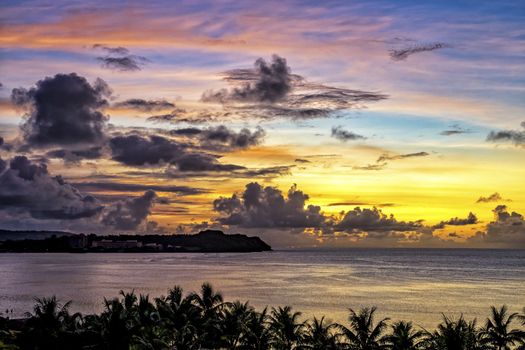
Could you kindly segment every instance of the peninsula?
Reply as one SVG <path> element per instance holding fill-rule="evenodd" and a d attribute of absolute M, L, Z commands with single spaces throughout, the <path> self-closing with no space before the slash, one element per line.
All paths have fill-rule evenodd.
<path fill-rule="evenodd" d="M 12 231 L 0 230 L 0 252 L 253 252 L 270 251 L 271 247 L 258 237 L 251 237 L 241 234 L 227 234 L 218 230 L 205 230 L 196 234 L 180 235 L 157 234 L 137 235 L 126 234 L 116 235 L 75 234 L 67 232 L 27 231 Z M 15 239 L 19 233 L 21 239 Z"/>

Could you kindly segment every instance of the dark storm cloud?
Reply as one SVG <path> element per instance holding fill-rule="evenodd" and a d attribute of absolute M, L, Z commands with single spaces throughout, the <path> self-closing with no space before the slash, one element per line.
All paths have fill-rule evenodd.
<path fill-rule="evenodd" d="M 393 215 L 388 216 L 379 209 L 374 207 L 370 209 L 357 207 L 354 209 L 342 214 L 342 219 L 334 225 L 333 229 L 338 232 L 354 233 L 363 232 L 379 232 L 402 231 L 417 231 L 423 227 L 420 221 L 413 222 L 397 221 Z"/>
<path fill-rule="evenodd" d="M 67 183 L 60 177 L 53 177 L 49 175 L 45 164 L 34 164 L 23 156 L 16 156 L 10 161 L 9 168 L 0 175 L 0 210 L 7 211 L 14 215 L 27 213 L 34 218 L 44 220 L 52 219 L 69 220 L 92 217 L 100 213 L 102 207 L 94 197 L 82 195 L 75 187 Z"/>
<path fill-rule="evenodd" d="M 480 196 L 476 203 L 486 203 L 493 202 L 508 201 L 512 201 L 509 199 L 505 199 L 497 192 L 494 193 L 486 197 L 482 196 Z"/>
<path fill-rule="evenodd" d="M 228 101 L 273 103 L 284 98 L 292 88 L 292 76 L 284 58 L 274 55 L 271 63 L 267 63 L 264 59 L 260 58 L 256 60 L 253 71 L 244 69 L 228 71 L 226 78 L 229 82 L 241 83 L 241 85 L 230 90 L 224 89 L 217 91 L 208 91 L 203 94 L 202 99 L 205 102 L 218 102 L 223 103 Z"/>
<path fill-rule="evenodd" d="M 119 108 L 124 108 L 135 109 L 144 112 L 148 112 L 152 111 L 163 110 L 176 107 L 175 105 L 165 100 L 155 100 L 133 99 L 130 99 L 116 103 L 112 106 Z"/>
<path fill-rule="evenodd" d="M 452 46 L 446 43 L 440 42 L 435 43 L 425 44 L 421 44 L 410 46 L 405 48 L 397 49 L 392 49 L 388 51 L 392 60 L 396 61 L 400 61 L 405 60 L 411 55 L 423 52 L 427 52 L 445 48 L 449 48 Z"/>
<path fill-rule="evenodd" d="M 224 110 L 238 116 L 264 118 L 286 117 L 293 119 L 307 119 L 331 116 L 334 112 L 346 109 L 358 107 L 360 103 L 378 101 L 388 98 L 383 94 L 372 92 L 333 87 L 327 85 L 307 82 L 303 77 L 292 73 L 284 58 L 274 55 L 270 64 L 261 58 L 256 61 L 254 69 L 237 69 L 224 72 L 223 79 L 233 87 L 229 89 L 223 89 L 216 91 L 206 91 L 202 96 L 202 101 L 219 103 L 223 105 Z"/>
<path fill-rule="evenodd" d="M 426 152 L 418 152 L 416 153 L 402 154 L 398 155 L 394 155 L 384 154 L 379 157 L 376 162 L 379 163 L 387 161 L 404 159 L 408 158 L 421 157 L 429 156 L 430 154 Z"/>
<path fill-rule="evenodd" d="M 180 195 L 192 195 L 205 193 L 209 192 L 204 189 L 185 186 L 159 185 L 149 185 L 132 183 L 92 182 L 78 182 L 76 183 L 72 183 L 73 186 L 86 192 L 112 191 L 119 192 L 135 192 L 151 190 L 158 192 L 163 192 L 174 193 Z"/>
<path fill-rule="evenodd" d="M 203 130 L 198 128 L 193 127 L 190 127 L 186 128 L 182 128 L 169 131 L 174 135 L 188 136 L 192 136 L 200 134 L 204 131 Z"/>
<path fill-rule="evenodd" d="M 494 220 L 488 224 L 485 232 L 479 232 L 474 236 L 467 240 L 472 243 L 491 244 L 499 244 L 505 247 L 518 248 L 525 248 L 525 223 L 523 215 L 516 212 L 509 212 L 508 207 L 504 205 L 499 205 L 493 210 L 494 216 Z"/>
<path fill-rule="evenodd" d="M 112 154 L 112 159 L 128 166 L 160 166 L 168 164 L 174 165 L 181 172 L 224 172 L 245 169 L 245 167 L 231 164 L 222 164 L 218 160 L 221 156 L 202 152 L 197 150 L 189 144 L 179 142 L 175 140 L 160 136 L 154 135 L 142 135 L 133 134 L 127 135 L 116 136 L 110 139 L 109 142 Z"/>
<path fill-rule="evenodd" d="M 231 164 L 222 164 L 218 162 L 219 156 L 209 154 L 205 153 L 187 153 L 178 158 L 174 163 L 175 163 L 179 171 L 184 172 L 213 172 L 217 171 L 219 172 L 232 171 L 236 170 L 245 169 L 245 167 Z"/>
<path fill-rule="evenodd" d="M 274 187 L 264 187 L 254 181 L 246 185 L 244 192 L 238 197 L 235 193 L 232 197 L 220 197 L 213 202 L 213 207 L 220 215 L 217 222 L 227 225 L 234 225 L 243 227 L 266 228 L 318 228 L 322 226 L 326 219 L 319 206 L 309 205 L 305 208 L 305 203 L 308 199 L 308 195 L 298 190 L 296 186 L 292 186 L 285 197 L 281 191 Z"/>
<path fill-rule="evenodd" d="M 332 137 L 344 142 L 352 140 L 363 140 L 367 138 L 365 137 L 357 134 L 343 129 L 342 126 L 335 126 L 337 127 L 332 127 L 331 134 Z"/>
<path fill-rule="evenodd" d="M 135 229 L 142 223 L 143 223 L 150 213 L 156 196 L 156 192 L 149 190 L 139 197 L 131 198 L 116 202 L 105 208 L 102 217 L 102 222 L 104 225 L 113 227 L 119 230 L 130 230 Z"/>
<path fill-rule="evenodd" d="M 446 221 L 442 221 L 438 224 L 433 227 L 434 228 L 439 229 L 443 228 L 447 225 L 457 226 L 470 225 L 478 223 L 478 220 L 476 215 L 471 212 L 470 212 L 466 218 L 460 218 L 456 217 Z"/>
<path fill-rule="evenodd" d="M 193 139 L 197 139 L 201 148 L 216 151 L 229 151 L 237 149 L 244 149 L 261 144 L 266 134 L 262 128 L 258 127 L 253 132 L 248 129 L 244 128 L 237 132 L 230 129 L 223 125 L 219 125 L 219 126 L 202 129 L 194 128 L 188 128 L 172 130 L 171 133 L 175 135 L 190 137 Z"/>
<path fill-rule="evenodd" d="M 518 146 L 525 146 L 525 130 L 503 130 L 501 131 L 492 131 L 487 135 L 486 141 L 491 142 L 511 142 Z M 521 122 L 521 126 L 525 129 L 525 122 Z"/>
<path fill-rule="evenodd" d="M 96 146 L 91 148 L 74 150 L 60 149 L 53 150 L 46 153 L 46 157 L 51 158 L 55 158 L 62 159 L 67 162 L 78 162 L 84 159 L 98 159 L 103 156 L 102 147 Z"/>
<path fill-rule="evenodd" d="M 517 212 L 513 212 L 509 213 L 508 211 L 508 207 L 505 205 L 498 205 L 493 211 L 494 214 L 497 222 L 512 222 L 517 221 L 517 224 L 521 225 L 523 220 L 523 216 Z"/>
<path fill-rule="evenodd" d="M 132 166 L 157 165 L 165 163 L 171 163 L 183 154 L 185 146 L 173 140 L 168 139 L 164 137 L 152 135 L 148 136 L 134 135 L 113 136 L 109 141 L 112 154 L 112 159 L 124 164 Z"/>
<path fill-rule="evenodd" d="M 74 73 L 70 74 L 58 74 L 53 77 L 48 77 L 37 82 L 35 87 L 29 89 L 21 88 L 13 89 L 11 97 L 14 104 L 25 108 L 28 112 L 25 122 L 21 126 L 22 133 L 25 141 L 29 147 L 42 147 L 56 145 L 70 146 L 80 144 L 91 144 L 101 142 L 104 137 L 104 128 L 108 118 L 99 110 L 107 104 L 106 97 L 110 96 L 111 91 L 106 83 L 98 78 L 93 85 L 89 84 L 86 79 Z"/>

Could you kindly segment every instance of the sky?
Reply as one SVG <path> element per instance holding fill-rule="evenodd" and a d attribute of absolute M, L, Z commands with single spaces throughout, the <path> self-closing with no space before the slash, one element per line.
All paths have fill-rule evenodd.
<path fill-rule="evenodd" d="M 525 4 L 521 1 L 150 1 L 2 1 L 0 17 L 0 230 L 55 230 L 102 233 L 193 233 L 208 227 L 259 236 L 275 247 L 525 247 Z"/>

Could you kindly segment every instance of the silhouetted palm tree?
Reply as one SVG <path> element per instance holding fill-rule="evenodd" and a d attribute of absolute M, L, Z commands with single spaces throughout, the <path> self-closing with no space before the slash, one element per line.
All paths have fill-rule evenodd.
<path fill-rule="evenodd" d="M 377 350 L 385 347 L 383 339 L 383 334 L 387 326 L 388 318 L 385 318 L 374 324 L 374 314 L 377 308 L 374 307 L 370 308 L 364 308 L 357 312 L 350 308 L 349 322 L 351 327 L 347 328 L 343 326 L 340 327 L 347 340 L 347 347 L 354 350 Z"/>
<path fill-rule="evenodd" d="M 242 338 L 245 332 L 246 325 L 253 309 L 247 302 L 243 303 L 237 301 L 227 305 L 223 310 L 221 317 L 221 329 L 222 339 L 226 348 L 231 349 L 236 349 L 240 346 Z"/>
<path fill-rule="evenodd" d="M 79 328 L 81 320 L 81 314 L 70 315 L 68 311 L 71 301 L 61 304 L 54 296 L 50 298 L 35 299 L 36 303 L 32 313 L 26 313 L 27 320 L 26 327 L 22 341 L 26 347 L 30 348 L 45 349 L 65 349 L 70 348 L 75 341 L 75 331 Z"/>
<path fill-rule="evenodd" d="M 423 345 L 424 331 L 416 331 L 413 327 L 412 322 L 398 321 L 391 325 L 392 333 L 384 337 L 384 341 L 386 346 L 389 350 L 417 350 L 422 349 Z"/>
<path fill-rule="evenodd" d="M 491 309 L 491 318 L 488 317 L 484 331 L 487 340 L 494 349 L 501 350 L 509 350 L 514 344 L 518 344 L 525 335 L 525 333 L 518 329 L 511 329 L 511 324 L 518 315 L 517 313 L 508 314 L 508 310 L 506 305 L 503 305 L 499 310 L 492 306 Z"/>
<path fill-rule="evenodd" d="M 301 314 L 300 312 L 292 312 L 292 308 L 288 306 L 283 307 L 273 308 L 269 320 L 270 324 L 270 328 L 272 332 L 272 340 L 271 342 L 272 348 L 287 350 L 299 348 L 303 339 L 303 335 L 304 323 L 298 320 Z"/>
<path fill-rule="evenodd" d="M 245 349 L 261 350 L 270 348 L 270 344 L 272 339 L 272 335 L 269 324 L 268 325 L 269 318 L 267 314 L 267 307 L 261 313 L 251 310 L 244 326 L 244 332 L 241 339 L 241 344 L 240 348 Z"/>
<path fill-rule="evenodd" d="M 221 333 L 219 320 L 221 309 L 225 306 L 222 294 L 215 291 L 209 283 L 204 283 L 201 287 L 201 294 L 194 293 L 190 294 L 189 298 L 199 311 L 200 315 L 200 323 L 195 326 L 202 333 L 198 336 L 202 341 L 202 345 L 206 348 L 210 348 L 220 343 Z"/>
<path fill-rule="evenodd" d="M 476 319 L 470 322 L 466 322 L 462 315 L 458 320 L 453 320 L 443 315 L 443 321 L 434 332 L 430 333 L 427 332 L 427 339 L 426 348 L 434 350 L 481 350 L 486 348 L 485 342 L 483 338 L 483 334 L 476 328 Z"/>
<path fill-rule="evenodd" d="M 325 322 L 325 318 L 317 319 L 315 316 L 312 321 L 307 323 L 302 348 L 317 350 L 324 350 L 322 349 L 332 350 L 339 349 L 341 346 L 340 339 L 342 335 L 339 331 L 340 326 L 334 323 L 329 323 Z"/>

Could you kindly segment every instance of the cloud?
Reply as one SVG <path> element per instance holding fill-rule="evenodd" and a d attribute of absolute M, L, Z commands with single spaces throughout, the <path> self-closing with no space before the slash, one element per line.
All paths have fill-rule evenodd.
<path fill-rule="evenodd" d="M 112 154 L 112 159 L 124 164 L 132 166 L 155 166 L 155 165 L 172 163 L 184 153 L 185 146 L 173 140 L 168 139 L 164 137 L 154 135 L 144 136 L 132 134 L 130 135 L 115 136 L 109 140 L 109 144 Z"/>
<path fill-rule="evenodd" d="M 513 142 L 517 146 L 525 147 L 525 130 L 503 130 L 501 131 L 492 131 L 487 135 L 486 141 L 491 142 Z M 521 126 L 525 129 L 525 122 L 521 122 Z"/>
<path fill-rule="evenodd" d="M 102 192 L 106 191 L 127 192 L 135 192 L 151 190 L 158 192 L 163 192 L 174 193 L 178 195 L 192 195 L 205 193 L 209 192 L 205 189 L 186 186 L 163 185 L 151 184 L 139 184 L 133 183 L 111 182 L 79 182 L 71 184 L 77 188 L 87 192 Z"/>
<path fill-rule="evenodd" d="M 145 57 L 133 55 L 127 55 L 129 56 L 115 57 L 109 56 L 97 57 L 96 59 L 100 62 L 102 67 L 107 69 L 121 71 L 121 72 L 130 71 L 137 71 L 142 69 L 141 67 L 148 61 Z"/>
<path fill-rule="evenodd" d="M 310 163 L 312 162 L 306 159 L 298 158 L 297 157 L 294 161 L 294 162 L 299 163 L 305 164 L 306 163 Z"/>
<path fill-rule="evenodd" d="M 233 176 L 244 177 L 262 177 L 271 178 L 279 176 L 288 175 L 291 173 L 291 169 L 295 166 L 276 166 L 264 168 L 256 169 L 248 169 L 241 172 L 236 172 Z"/>
<path fill-rule="evenodd" d="M 380 164 L 369 164 L 365 166 L 353 166 L 352 169 L 357 170 L 364 170 L 369 171 L 369 170 L 373 171 L 377 171 L 382 170 L 387 166 L 387 163 L 384 163 Z"/>
<path fill-rule="evenodd" d="M 147 121 L 155 123 L 167 123 L 178 124 L 183 123 L 200 124 L 217 121 L 221 121 L 231 116 L 232 113 L 225 111 L 197 110 L 189 110 L 181 108 L 174 108 L 171 112 L 162 114 L 154 115 L 147 118 Z"/>
<path fill-rule="evenodd" d="M 442 221 L 438 224 L 434 226 L 433 227 L 433 228 L 440 229 L 444 228 L 447 225 L 457 226 L 470 225 L 478 223 L 478 220 L 476 215 L 471 212 L 470 212 L 467 217 L 468 218 L 460 218 L 456 217 L 446 221 Z"/>
<path fill-rule="evenodd" d="M 284 58 L 274 55 L 271 63 L 267 63 L 263 58 L 259 58 L 255 62 L 253 70 L 243 69 L 234 70 L 227 72 L 225 79 L 229 82 L 241 83 L 241 85 L 230 90 L 223 89 L 218 91 L 208 91 L 203 94 L 202 99 L 205 102 L 218 102 L 223 103 L 228 101 L 273 103 L 283 99 L 289 93 L 292 88 L 292 81 L 293 77 L 288 66 Z"/>
<path fill-rule="evenodd" d="M 175 129 L 170 132 L 171 134 L 193 138 L 198 140 L 200 148 L 216 151 L 229 151 L 239 149 L 244 149 L 261 144 L 266 134 L 262 128 L 258 127 L 253 132 L 248 129 L 244 128 L 237 132 L 230 129 L 223 125 L 203 129 L 193 128 Z"/>
<path fill-rule="evenodd" d="M 111 47 L 101 44 L 95 44 L 91 47 L 94 49 L 100 49 L 104 50 L 110 54 L 122 55 L 126 55 L 129 54 L 129 50 L 127 48 L 121 47 Z"/>
<path fill-rule="evenodd" d="M 291 69 L 284 58 L 274 55 L 270 64 L 260 57 L 256 62 L 253 69 L 237 69 L 223 72 L 223 80 L 233 86 L 229 89 L 209 90 L 203 94 L 201 100 L 205 102 L 221 103 L 226 112 L 243 117 L 269 118 L 284 117 L 295 119 L 305 119 L 326 117 L 338 111 L 358 107 L 360 103 L 379 101 L 387 98 L 387 96 L 379 93 L 341 88 L 315 83 L 310 83 L 300 75 L 292 74 Z"/>
<path fill-rule="evenodd" d="M 144 57 L 130 54 L 129 49 L 122 47 L 111 47 L 100 44 L 96 44 L 92 46 L 95 49 L 100 49 L 106 51 L 107 55 L 103 56 L 96 57 L 96 60 L 100 62 L 102 67 L 108 69 L 120 71 L 137 71 L 141 69 L 149 60 Z"/>
<path fill-rule="evenodd" d="M 84 159 L 98 159 L 103 156 L 102 147 L 98 146 L 85 149 L 72 150 L 64 149 L 57 149 L 49 151 L 44 155 L 49 158 L 55 158 L 62 159 L 66 162 L 76 163 Z"/>
<path fill-rule="evenodd" d="M 209 154 L 205 153 L 196 153 L 187 153 L 176 159 L 175 163 L 179 171 L 184 172 L 198 172 L 221 171 L 232 171 L 236 170 L 245 169 L 245 167 L 231 164 L 222 164 L 218 162 L 219 156 Z"/>
<path fill-rule="evenodd" d="M 331 136 L 341 141 L 345 142 L 351 140 L 363 140 L 367 138 L 349 131 L 345 130 L 340 126 L 335 126 L 337 127 L 332 127 L 331 134 Z"/>
<path fill-rule="evenodd" d="M 479 198 L 476 202 L 477 203 L 487 203 L 492 202 L 507 201 L 511 201 L 510 199 L 506 199 L 502 198 L 500 194 L 497 192 L 495 192 L 487 197 L 481 196 Z"/>
<path fill-rule="evenodd" d="M 101 220 L 104 225 L 113 227 L 119 230 L 131 230 L 135 229 L 146 220 L 147 217 L 151 212 L 152 207 L 157 194 L 151 190 L 147 190 L 142 196 L 134 198 L 130 198 L 116 202 L 105 208 Z"/>
<path fill-rule="evenodd" d="M 109 141 L 112 154 L 112 159 L 128 166 L 153 166 L 174 165 L 179 172 L 224 172 L 245 169 L 245 167 L 232 164 L 222 164 L 217 160 L 222 156 L 199 151 L 195 149 L 193 145 L 181 142 L 161 136 L 155 135 L 143 135 L 131 134 L 112 137 Z M 167 169 L 168 174 L 174 171 Z"/>
<path fill-rule="evenodd" d="M 412 46 L 407 47 L 400 49 L 392 49 L 388 51 L 392 60 L 396 61 L 400 61 L 405 60 L 411 55 L 423 52 L 427 52 L 445 48 L 449 48 L 453 47 L 449 44 L 441 42 L 425 44 L 419 44 Z"/>
<path fill-rule="evenodd" d="M 388 216 L 379 209 L 375 207 L 370 209 L 357 207 L 352 210 L 342 213 L 340 221 L 333 226 L 334 231 L 339 232 L 344 232 L 352 234 L 364 232 L 368 232 L 417 231 L 423 227 L 420 221 L 412 222 L 398 221 L 392 214 Z"/>
<path fill-rule="evenodd" d="M 385 203 L 377 204 L 377 205 L 365 202 L 354 201 L 350 201 L 348 202 L 343 202 L 329 203 L 328 206 L 362 206 L 366 205 L 369 206 L 371 205 L 379 207 L 391 207 L 396 205 L 393 203 Z"/>
<path fill-rule="evenodd" d="M 499 205 L 493 210 L 494 216 L 494 220 L 487 225 L 485 232 L 479 232 L 474 236 L 468 239 L 468 242 L 476 244 L 488 244 L 492 246 L 496 245 L 498 246 L 516 248 L 525 248 L 525 222 L 523 217 L 524 216 L 516 212 L 509 212 L 507 206 L 503 205 Z"/>
<path fill-rule="evenodd" d="M 9 212 L 13 215 L 22 214 L 28 214 L 33 218 L 44 220 L 56 219 L 61 220 L 70 220 L 93 217 L 100 213 L 102 207 L 94 197 L 87 195 L 83 195 L 73 186 L 67 183 L 60 177 L 51 177 L 45 164 L 34 164 L 23 156 L 17 156 L 10 160 L 9 168 L 0 175 L 0 210 Z"/>
<path fill-rule="evenodd" d="M 176 107 L 175 105 L 165 100 L 155 100 L 133 99 L 129 99 L 124 101 L 118 102 L 113 105 L 113 107 L 122 108 L 133 109 L 138 110 L 142 112 L 148 112 L 168 109 Z"/>
<path fill-rule="evenodd" d="M 305 206 L 308 199 L 308 195 L 298 190 L 295 185 L 290 188 L 286 196 L 278 189 L 270 186 L 264 187 L 254 181 L 246 185 L 244 192 L 240 195 L 234 194 L 230 197 L 220 197 L 213 202 L 213 209 L 221 215 L 216 219 L 220 224 L 245 227 L 262 228 L 319 228 L 324 224 L 326 219 L 319 206 L 311 205 Z"/>
<path fill-rule="evenodd" d="M 70 74 L 58 74 L 53 77 L 48 77 L 37 82 L 35 87 L 29 89 L 21 88 L 13 89 L 11 99 L 15 105 L 25 108 L 28 112 L 25 120 L 21 127 L 22 134 L 27 145 L 31 147 L 44 147 L 57 145 L 68 146 L 99 143 L 103 140 L 105 124 L 108 119 L 99 109 L 107 105 L 106 97 L 111 96 L 111 90 L 103 80 L 97 79 L 93 85 L 89 84 L 85 78 L 72 73 Z"/>
<path fill-rule="evenodd" d="M 440 135 L 445 136 L 449 136 L 461 134 L 470 133 L 471 131 L 463 128 L 457 124 L 454 124 L 450 126 L 450 128 L 439 133 Z"/>
<path fill-rule="evenodd" d="M 376 162 L 379 163 L 387 161 L 395 160 L 399 160 L 408 158 L 421 157 L 429 156 L 430 154 L 426 152 L 419 152 L 415 153 L 403 154 L 398 155 L 394 155 L 384 154 L 379 157 Z"/>
<path fill-rule="evenodd" d="M 293 167 L 288 165 L 257 168 L 247 168 L 243 166 L 228 164 L 221 164 L 217 162 L 217 158 L 215 157 L 204 163 L 204 166 L 198 162 L 203 162 L 202 159 L 194 160 L 188 164 L 183 164 L 183 170 L 176 166 L 165 169 L 164 177 L 173 178 L 204 177 L 212 177 L 216 180 L 222 179 L 227 180 L 235 178 L 262 178 L 268 180 L 276 177 L 290 174 Z"/>

